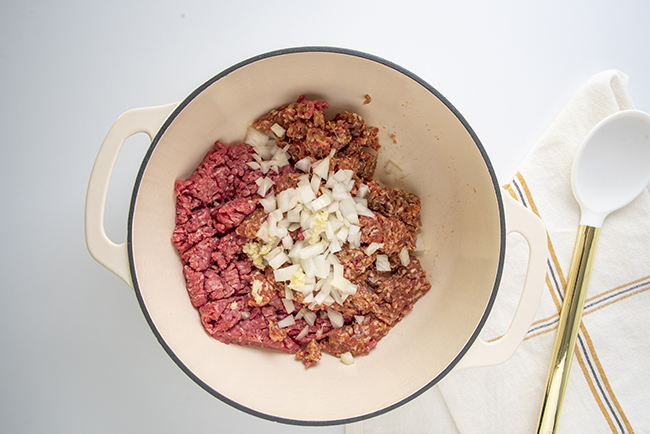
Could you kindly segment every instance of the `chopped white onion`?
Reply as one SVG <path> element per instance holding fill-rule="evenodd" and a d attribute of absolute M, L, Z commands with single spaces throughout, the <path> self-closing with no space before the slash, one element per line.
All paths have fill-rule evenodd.
<path fill-rule="evenodd" d="M 377 271 L 391 271 L 389 260 L 387 255 L 379 254 L 378 254 L 376 258 L 376 265 Z"/>
<path fill-rule="evenodd" d="M 343 353 L 340 356 L 340 361 L 346 365 L 350 365 L 354 364 L 354 358 L 351 353 L 350 351 Z"/>
<path fill-rule="evenodd" d="M 329 156 L 312 163 L 311 158 L 306 157 L 296 162 L 295 167 L 305 173 L 300 175 L 296 187 L 274 192 L 274 182 L 267 176 L 260 177 L 256 182 L 261 199 L 260 203 L 268 216 L 256 233 L 261 242 L 250 241 L 254 245 L 245 251 L 258 268 L 273 267 L 275 282 L 286 282 L 284 304 L 288 314 L 295 312 L 294 291 L 301 293 L 304 307 L 297 314 L 295 318 L 291 315 L 281 321 L 284 327 L 295 323 L 295 319 L 304 318 L 308 325 L 315 325 L 316 313 L 311 310 L 321 306 L 342 305 L 347 297 L 357 292 L 357 286 L 344 277 L 344 267 L 335 255 L 347 241 L 350 249 L 361 249 L 361 231 L 359 216 L 376 217 L 369 208 L 367 197 L 369 189 L 368 184 L 358 184 L 355 196 L 350 193 L 355 187 L 354 171 L 345 169 L 330 172 L 330 161 L 337 150 L 333 149 Z M 265 174 L 271 170 L 279 174 L 279 168 L 289 163 L 288 144 L 281 150 L 276 140 L 253 128 L 247 135 L 247 139 L 257 152 L 248 166 Z M 334 309 L 319 312 L 325 318 L 329 318 L 333 327 L 343 327 L 343 315 Z M 387 255 L 376 256 L 375 263 L 378 271 L 390 271 L 390 263 Z M 372 243 L 363 250 L 370 257 L 384 246 L 379 243 Z M 405 247 L 399 254 L 402 265 L 408 265 L 410 252 Z M 287 132 L 276 123 L 271 129 L 276 136 L 281 137 Z M 303 240 L 294 241 L 290 233 L 302 228 Z M 422 249 L 422 241 L 419 234 L 415 244 Z M 393 173 L 401 169 L 389 161 Z M 303 338 L 309 332 L 306 326 L 301 332 Z M 360 324 L 365 318 L 358 315 L 355 319 Z"/>
<path fill-rule="evenodd" d="M 314 212 L 320 211 L 323 208 L 327 206 L 332 203 L 331 199 L 328 195 L 324 194 L 319 197 L 311 202 L 311 205 Z"/>
<path fill-rule="evenodd" d="M 349 232 L 349 228 L 346 226 L 342 226 L 336 235 L 338 240 L 341 242 L 345 242 L 348 236 Z"/>
<path fill-rule="evenodd" d="M 363 216 L 374 218 L 375 216 L 373 212 L 369 209 L 368 210 L 367 206 L 360 202 L 356 202 L 355 205 L 355 209 L 358 215 Z"/>
<path fill-rule="evenodd" d="M 331 264 L 324 255 L 319 255 L 312 258 L 315 266 L 315 271 L 314 275 L 319 278 L 324 279 L 328 277 L 330 272 Z"/>
<path fill-rule="evenodd" d="M 339 207 L 342 215 L 350 224 L 359 225 L 358 214 L 355 207 L 356 204 L 352 198 L 349 198 L 341 201 L 340 200 Z"/>
<path fill-rule="evenodd" d="M 309 331 L 309 327 L 310 326 L 306 325 L 305 326 L 295 338 L 296 339 L 301 339 L 305 337 L 308 333 Z"/>
<path fill-rule="evenodd" d="M 331 158 L 327 157 L 317 162 L 312 165 L 312 169 L 313 173 L 321 178 L 328 178 L 329 168 L 330 159 Z"/>
<path fill-rule="evenodd" d="M 316 243 L 316 244 L 305 247 L 300 251 L 298 255 L 300 259 L 313 258 L 318 255 L 324 252 L 325 246 L 321 243 Z"/>
<path fill-rule="evenodd" d="M 372 242 L 365 250 L 365 254 L 368 256 L 370 256 L 375 252 L 383 247 L 385 245 L 382 243 L 376 243 Z"/>
<path fill-rule="evenodd" d="M 329 248 L 330 252 L 332 253 L 336 253 L 342 250 L 342 248 L 338 239 L 337 238 L 333 238 L 331 241 Z"/>
<path fill-rule="evenodd" d="M 316 294 L 314 299 L 317 304 L 323 304 L 325 301 L 328 296 L 329 298 L 331 287 L 329 286 L 325 287 L 324 287 Z"/>
<path fill-rule="evenodd" d="M 272 212 L 276 210 L 276 199 L 275 194 L 271 193 L 262 198 L 259 202 L 263 207 L 266 214 L 270 214 Z"/>
<path fill-rule="evenodd" d="M 247 128 L 246 134 L 244 139 L 244 143 L 254 147 L 254 148 L 266 146 L 269 140 L 267 135 L 262 132 L 251 126 Z"/>
<path fill-rule="evenodd" d="M 331 285 L 336 288 L 341 292 L 343 292 L 347 290 L 351 282 L 349 282 L 346 278 L 341 275 L 335 275 L 333 279 L 332 280 Z"/>
<path fill-rule="evenodd" d="M 288 314 L 290 314 L 295 310 L 295 306 L 292 300 L 291 299 L 283 298 L 282 301 L 284 305 L 285 309 Z"/>
<path fill-rule="evenodd" d="M 289 256 L 283 251 L 276 255 L 272 259 L 268 260 L 268 264 L 275 270 L 276 270 L 281 266 L 288 261 L 289 261 Z"/>
<path fill-rule="evenodd" d="M 271 161 L 265 161 L 267 160 L 260 162 L 260 170 L 261 170 L 263 174 L 267 174 L 272 165 Z"/>
<path fill-rule="evenodd" d="M 321 177 L 317 175 L 313 175 L 310 181 L 310 184 L 311 188 L 315 195 L 319 192 L 321 183 Z"/>
<path fill-rule="evenodd" d="M 333 186 L 332 191 L 333 199 L 336 201 L 341 201 L 351 197 L 345 186 L 346 185 L 340 184 L 342 183 L 338 183 Z"/>
<path fill-rule="evenodd" d="M 344 324 L 344 322 L 343 315 L 339 312 L 331 308 L 327 308 L 327 315 L 330 320 L 331 323 L 334 328 L 341 328 Z"/>
<path fill-rule="evenodd" d="M 290 250 L 293 246 L 294 242 L 292 237 L 288 234 L 286 234 L 282 239 L 282 244 L 285 250 Z"/>
<path fill-rule="evenodd" d="M 274 123 L 271 127 L 270 129 L 276 136 L 280 138 L 283 137 L 286 131 L 285 129 L 278 124 L 276 123 Z"/>
<path fill-rule="evenodd" d="M 357 193 L 356 197 L 359 198 L 365 198 L 367 193 L 369 189 L 368 185 L 364 184 L 360 184 L 357 189 Z"/>
<path fill-rule="evenodd" d="M 282 167 L 289 164 L 289 162 L 288 155 L 282 150 L 281 150 L 275 154 L 272 161 L 276 164 L 273 166 Z M 277 174 L 277 170 L 276 168 L 276 172 Z"/>
<path fill-rule="evenodd" d="M 304 185 L 297 188 L 297 193 L 299 194 L 300 198 L 299 198 L 302 203 L 307 203 L 311 202 L 316 199 L 316 195 L 312 189 L 311 185 L 307 184 L 308 185 Z"/>
<path fill-rule="evenodd" d="M 294 273 L 300 269 L 300 264 L 295 264 L 290 266 L 274 270 L 274 277 L 277 282 L 286 281 L 290 280 Z"/>
<path fill-rule="evenodd" d="M 281 328 L 283 328 L 294 325 L 295 323 L 295 319 L 292 315 L 288 315 L 288 316 L 278 322 L 278 326 Z"/>
<path fill-rule="evenodd" d="M 403 266 L 408 266 L 410 262 L 410 256 L 407 248 L 403 247 L 400 252 L 399 255 L 400 261 Z"/>
<path fill-rule="evenodd" d="M 269 242 L 269 225 L 267 221 L 265 221 L 260 227 L 256 233 L 256 237 L 261 239 L 265 242 Z"/>
<path fill-rule="evenodd" d="M 294 166 L 298 169 L 306 173 L 308 173 L 310 169 L 311 165 L 311 162 L 310 157 L 306 157 L 296 162 Z"/>
<path fill-rule="evenodd" d="M 304 296 L 303 302 L 304 304 L 308 304 L 313 303 L 314 299 L 314 297 L 313 292 L 311 292 Z"/>
<path fill-rule="evenodd" d="M 416 235 L 415 246 L 416 246 L 415 251 L 418 252 L 423 252 L 424 250 L 424 242 L 423 238 L 422 233 L 418 233 L 417 237 Z"/>
<path fill-rule="evenodd" d="M 304 318 L 308 325 L 312 326 L 314 325 L 316 320 L 317 314 L 311 310 L 305 309 L 304 313 L 303 314 Z"/>
<path fill-rule="evenodd" d="M 357 291 L 358 287 L 356 284 L 350 283 L 349 283 L 348 287 L 344 290 L 342 290 L 342 294 L 347 295 L 354 295 Z"/>
<path fill-rule="evenodd" d="M 349 228 L 347 240 L 351 245 L 353 241 L 355 236 L 360 233 L 360 226 L 356 225 L 351 225 Z"/>

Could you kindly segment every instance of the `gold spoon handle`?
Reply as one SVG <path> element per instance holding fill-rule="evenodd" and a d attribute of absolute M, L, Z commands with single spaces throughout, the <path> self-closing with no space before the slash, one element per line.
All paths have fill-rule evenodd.
<path fill-rule="evenodd" d="M 567 282 L 564 301 L 560 315 L 557 333 L 555 340 L 551 362 L 548 374 L 545 393 L 540 412 L 537 434 L 551 434 L 556 432 L 573 356 L 579 328 L 597 243 L 600 232 L 600 228 L 584 225 L 580 225 Z"/>

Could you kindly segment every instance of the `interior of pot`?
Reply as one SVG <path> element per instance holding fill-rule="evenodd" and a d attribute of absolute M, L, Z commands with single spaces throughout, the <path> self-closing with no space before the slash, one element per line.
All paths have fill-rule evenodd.
<path fill-rule="evenodd" d="M 182 369 L 209 392 L 235 406 L 265 418 L 298 424 L 329 424 L 356 420 L 386 411 L 425 390 L 445 375 L 468 347 L 484 321 L 492 301 L 500 273 L 503 237 L 503 225 L 495 178 L 479 143 L 446 102 L 423 82 L 395 66 L 369 56 L 333 50 L 300 50 L 277 53 L 248 61 L 214 78 L 185 100 L 172 115 L 154 141 L 140 173 L 133 200 L 128 237 L 133 278 L 142 308 L 157 338 Z M 367 123 L 378 127 L 382 148 L 375 178 L 389 185 L 412 191 L 421 197 L 425 251 L 421 259 L 433 288 L 366 357 L 357 357 L 353 366 L 343 365 L 338 358 L 325 354 L 317 366 L 307 369 L 291 355 L 263 349 L 222 344 L 205 333 L 197 311 L 191 304 L 186 291 L 180 259 L 170 239 L 174 226 L 174 180 L 188 178 L 216 139 L 228 144 L 242 142 L 247 125 L 272 108 L 294 101 L 302 94 L 330 102 L 329 114 L 344 110 L 359 113 Z M 365 95 L 371 96 L 371 103 L 364 105 Z"/>

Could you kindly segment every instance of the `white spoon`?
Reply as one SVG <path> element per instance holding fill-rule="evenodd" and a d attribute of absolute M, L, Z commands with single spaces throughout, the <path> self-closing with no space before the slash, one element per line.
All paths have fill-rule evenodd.
<path fill-rule="evenodd" d="M 605 219 L 610 213 L 630 203 L 650 184 L 650 114 L 635 110 L 625 110 L 609 116 L 595 126 L 585 139 L 578 151 L 573 164 L 571 182 L 574 195 L 580 206 L 581 213 L 580 226 L 570 269 L 547 381 L 544 399 L 541 408 L 537 434 L 548 434 L 556 432 L 580 323 L 588 284 L 600 230 Z"/>

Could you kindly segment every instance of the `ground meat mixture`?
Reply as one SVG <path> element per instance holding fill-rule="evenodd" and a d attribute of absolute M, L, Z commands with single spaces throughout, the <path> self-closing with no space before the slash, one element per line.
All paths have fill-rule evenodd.
<path fill-rule="evenodd" d="M 366 355 L 431 287 L 416 256 L 410 255 L 406 265 L 399 257 L 404 248 L 413 252 L 420 225 L 420 199 L 413 194 L 396 188 L 382 187 L 372 177 L 376 168 L 379 145 L 376 128 L 368 126 L 359 115 L 347 112 L 336 114 L 332 120 L 325 120 L 325 111 L 330 105 L 324 101 L 311 101 L 301 96 L 296 102 L 273 110 L 256 121 L 252 126 L 270 135 L 275 124 L 285 131 L 277 140 L 278 147 L 285 149 L 291 163 L 265 174 L 252 163 L 257 155 L 253 147 L 243 144 L 229 145 L 217 141 L 190 177 L 175 183 L 176 223 L 172 238 L 180 257 L 190 301 L 197 308 L 205 330 L 216 339 L 226 344 L 235 343 L 279 350 L 296 356 L 307 368 L 317 363 L 323 351 L 336 356 L 349 352 L 353 355 Z M 331 155 L 330 171 L 345 169 L 353 171 L 354 192 L 361 183 L 367 185 L 367 202 L 375 217 L 359 216 L 361 247 L 352 249 L 346 242 L 335 255 L 344 267 L 344 277 L 356 285 L 357 290 L 341 304 L 319 305 L 303 303 L 304 294 L 287 288 L 287 282 L 276 282 L 270 265 L 263 269 L 253 262 L 245 247 L 249 241 L 256 239 L 259 229 L 269 217 L 261 205 L 257 181 L 265 176 L 273 181 L 271 192 L 275 194 L 297 186 L 301 175 L 293 164 L 307 157 L 313 162 Z M 388 256 L 391 271 L 378 271 L 374 261 L 379 253 Z M 335 326 L 325 312 L 331 308 L 342 315 L 344 324 Z M 302 228 L 290 232 L 293 241 L 304 240 Z M 381 244 L 381 249 L 368 254 L 364 251 L 372 243 Z M 309 308 L 312 315 L 295 315 Z M 293 294 L 289 304 L 287 294 Z"/>

